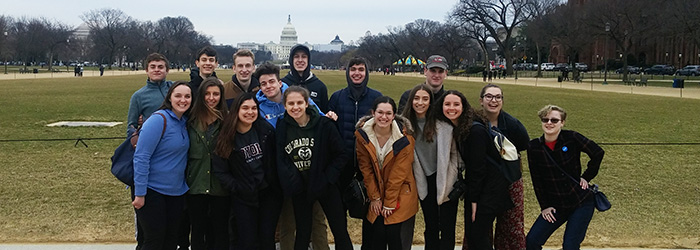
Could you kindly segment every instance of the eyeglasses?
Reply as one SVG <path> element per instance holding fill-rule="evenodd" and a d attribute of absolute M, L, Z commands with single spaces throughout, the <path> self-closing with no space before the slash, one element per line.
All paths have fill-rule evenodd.
<path fill-rule="evenodd" d="M 495 95 L 487 94 L 481 97 L 487 101 L 491 101 L 495 99 L 498 103 L 499 102 L 503 100 L 503 96 L 501 95 Z"/>
<path fill-rule="evenodd" d="M 547 123 L 551 121 L 551 123 L 555 124 L 560 122 L 562 120 L 555 118 L 541 118 L 542 123 Z"/>

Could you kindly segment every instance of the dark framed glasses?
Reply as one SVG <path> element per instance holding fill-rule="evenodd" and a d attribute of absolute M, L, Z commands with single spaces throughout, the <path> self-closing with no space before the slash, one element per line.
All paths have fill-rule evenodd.
<path fill-rule="evenodd" d="M 542 123 L 547 123 L 551 121 L 551 123 L 555 124 L 560 122 L 562 120 L 555 118 L 541 118 Z"/>

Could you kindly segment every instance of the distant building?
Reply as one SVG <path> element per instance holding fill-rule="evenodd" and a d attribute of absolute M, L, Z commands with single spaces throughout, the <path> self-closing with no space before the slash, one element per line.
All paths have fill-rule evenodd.
<path fill-rule="evenodd" d="M 242 50 L 243 49 L 254 51 L 258 50 L 262 50 L 262 45 L 257 43 L 249 42 L 245 42 L 243 43 L 239 43 L 237 44 L 237 48 Z"/>
<path fill-rule="evenodd" d="M 344 43 L 339 37 L 337 34 L 334 39 L 328 44 L 314 44 L 313 46 L 313 50 L 323 52 L 328 52 L 335 51 L 340 52 L 345 50 L 346 49 Z"/>
<path fill-rule="evenodd" d="M 76 39 L 87 40 L 88 37 L 90 33 L 90 29 L 88 25 L 85 23 L 83 23 L 77 27 L 73 32 L 73 38 Z"/>

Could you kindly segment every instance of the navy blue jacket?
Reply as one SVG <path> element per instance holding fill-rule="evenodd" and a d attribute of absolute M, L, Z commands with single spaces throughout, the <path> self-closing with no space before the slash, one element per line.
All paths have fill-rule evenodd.
<path fill-rule="evenodd" d="M 379 92 L 368 87 L 367 87 L 359 100 L 353 99 L 348 89 L 344 88 L 333 93 L 328 104 L 329 111 L 334 111 L 338 116 L 336 123 L 337 126 L 345 145 L 346 149 L 355 149 L 355 137 L 354 139 L 355 126 L 358 120 L 362 117 L 369 114 L 369 112 L 375 99 L 383 95 Z"/>

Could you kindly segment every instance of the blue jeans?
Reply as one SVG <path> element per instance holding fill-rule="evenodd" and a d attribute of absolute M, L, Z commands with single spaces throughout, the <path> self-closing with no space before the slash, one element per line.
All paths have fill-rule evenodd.
<path fill-rule="evenodd" d="M 541 250 L 547 240 L 563 223 L 568 221 L 563 239 L 563 250 L 576 250 L 580 249 L 581 242 L 584 240 L 588 226 L 592 218 L 594 211 L 594 198 L 591 196 L 584 201 L 576 208 L 572 210 L 557 210 L 554 214 L 556 220 L 553 224 L 547 221 L 540 214 L 527 235 L 526 240 L 527 250 Z"/>

